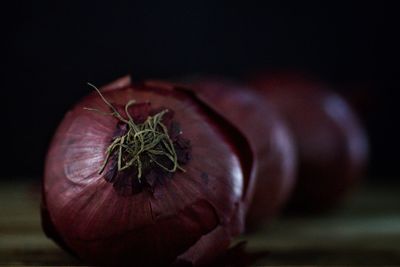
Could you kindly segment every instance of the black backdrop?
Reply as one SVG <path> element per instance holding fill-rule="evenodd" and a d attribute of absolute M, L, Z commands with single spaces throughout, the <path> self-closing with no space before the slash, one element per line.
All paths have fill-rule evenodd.
<path fill-rule="evenodd" d="M 295 3 L 284 1 L 268 1 L 258 6 L 249 1 L 229 2 L 205 0 L 176 2 L 162 1 L 156 4 L 149 1 L 135 1 L 120 3 L 113 1 L 83 1 L 79 4 L 74 4 L 70 1 L 13 1 L 1 8 L 1 26 L 2 78 L 1 82 L 2 132 L 3 177 L 41 176 L 44 157 L 51 136 L 66 110 L 76 101 L 91 90 L 84 84 L 88 81 L 101 85 L 129 72 L 135 79 L 177 77 L 193 73 L 219 74 L 237 77 L 251 74 L 262 69 L 298 69 L 314 73 L 328 82 L 337 86 L 338 90 L 354 99 L 364 123 L 368 129 L 372 146 L 370 176 L 381 179 L 396 176 L 399 162 L 398 99 L 399 65 L 400 53 L 398 8 L 390 2 L 382 1 L 343 1 Z"/>

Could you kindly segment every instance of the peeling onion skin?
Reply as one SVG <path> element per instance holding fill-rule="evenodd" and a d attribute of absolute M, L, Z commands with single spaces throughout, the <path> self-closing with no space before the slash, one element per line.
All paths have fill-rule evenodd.
<path fill-rule="evenodd" d="M 42 223 L 45 233 L 61 246 L 88 263 L 103 265 L 152 265 L 187 264 L 196 266 L 209 263 L 228 248 L 232 237 L 243 231 L 245 186 L 251 178 L 245 176 L 242 168 L 243 164 L 226 132 L 215 123 L 214 119 L 217 115 L 204 110 L 200 101 L 169 83 L 147 83 L 133 84 L 128 75 L 101 89 L 105 98 L 115 105 L 124 105 L 133 98 L 138 102 L 150 101 L 155 108 L 167 108 L 173 110 L 175 115 L 174 119 L 180 124 L 184 137 L 191 142 L 192 160 L 184 166 L 186 172 L 178 171 L 161 185 L 156 185 L 153 192 L 143 191 L 138 194 L 123 197 L 98 173 L 118 119 L 82 109 L 88 107 L 109 111 L 97 94 L 93 93 L 86 97 L 68 112 L 55 133 L 47 155 L 43 184 Z"/>
<path fill-rule="evenodd" d="M 284 122 L 274 110 L 270 108 L 269 102 L 250 89 L 244 86 L 226 79 L 205 77 L 206 78 L 196 77 L 188 80 L 189 87 L 194 89 L 198 97 L 209 105 L 239 129 L 246 138 L 249 143 L 251 150 L 248 157 L 252 163 L 251 168 L 252 184 L 246 199 L 247 207 L 246 225 L 248 230 L 253 230 L 274 218 L 279 213 L 289 197 L 295 181 L 296 159 L 292 137 Z"/>
<path fill-rule="evenodd" d="M 263 94 L 287 120 L 294 135 L 299 157 L 298 180 L 289 207 L 289 211 L 297 213 L 317 213 L 327 211 L 338 205 L 358 184 L 364 172 L 368 155 L 368 143 L 366 134 L 355 114 L 343 98 L 332 91 L 324 84 L 316 81 L 312 78 L 302 74 L 290 73 L 273 73 L 255 78 L 251 84 Z"/>

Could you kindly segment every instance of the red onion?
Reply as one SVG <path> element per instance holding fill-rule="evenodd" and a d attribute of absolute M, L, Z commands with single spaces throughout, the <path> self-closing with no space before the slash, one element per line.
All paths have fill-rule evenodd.
<path fill-rule="evenodd" d="M 242 85 L 222 79 L 210 78 L 196 78 L 189 80 L 190 88 L 194 89 L 198 97 L 212 107 L 222 116 L 231 122 L 247 139 L 250 145 L 251 151 L 247 151 L 247 156 L 251 170 L 251 174 L 255 179 L 256 183 L 252 184 L 251 192 L 254 190 L 254 196 L 249 195 L 247 201 L 250 206 L 247 216 L 247 225 L 251 228 L 260 225 L 274 217 L 279 211 L 288 198 L 294 183 L 295 169 L 296 161 L 293 142 L 290 134 L 286 126 L 283 121 L 276 112 L 270 108 L 269 102 L 258 95 L 254 91 Z"/>
<path fill-rule="evenodd" d="M 243 230 L 244 204 L 251 178 L 245 171 L 251 163 L 239 153 L 239 149 L 247 150 L 243 135 L 221 116 L 210 109 L 188 91 L 167 83 L 131 83 L 128 76 L 100 89 L 101 95 L 94 93 L 86 97 L 67 113 L 54 136 L 47 155 L 44 178 L 42 212 L 44 231 L 63 247 L 89 263 L 107 265 L 143 265 L 187 263 L 197 265 L 208 263 L 225 250 L 229 245 L 231 238 Z"/>
<path fill-rule="evenodd" d="M 275 74 L 261 76 L 252 83 L 276 107 L 287 120 L 290 127 L 294 134 L 299 156 L 298 178 L 291 204 L 292 210 L 301 211 L 321 211 L 329 209 L 339 203 L 358 182 L 366 161 L 368 148 L 367 139 L 358 119 L 343 98 L 328 89 L 326 85 L 315 81 L 300 74 Z"/>

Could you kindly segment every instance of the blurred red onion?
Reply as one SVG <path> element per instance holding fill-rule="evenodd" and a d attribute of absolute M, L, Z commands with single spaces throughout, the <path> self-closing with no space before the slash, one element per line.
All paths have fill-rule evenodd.
<path fill-rule="evenodd" d="M 325 85 L 301 74 L 289 73 L 272 73 L 259 76 L 251 82 L 274 106 L 286 119 L 294 135 L 298 153 L 299 163 L 297 184 L 290 205 L 292 210 L 303 211 L 321 211 L 326 210 L 338 204 L 345 196 L 358 182 L 363 172 L 367 158 L 368 150 L 367 137 L 358 119 L 344 99 L 332 91 Z"/>
<path fill-rule="evenodd" d="M 87 107 L 107 112 L 112 111 L 98 95 L 93 93 L 86 97 L 68 112 L 55 133 L 47 155 L 43 188 L 42 219 L 45 233 L 63 247 L 89 263 L 105 265 L 145 265 L 183 263 L 198 265 L 209 263 L 229 246 L 231 238 L 242 231 L 247 196 L 252 177 L 246 171 L 252 163 L 238 152 L 248 150 L 244 137 L 224 118 L 211 110 L 186 89 L 162 82 L 133 84 L 127 76 L 101 89 L 102 96 L 122 113 L 124 107 L 130 99 L 137 101 L 128 111 L 136 122 L 147 118 L 159 110 L 168 109 L 170 114 L 163 121 L 167 126 L 180 163 L 185 171 L 178 170 L 168 175 L 156 168 L 153 161 L 146 162 L 141 183 L 137 182 L 135 170 L 117 172 L 112 157 L 103 174 L 98 173 L 105 159 L 107 148 L 125 129 L 119 120 L 114 117 L 83 109 Z"/>

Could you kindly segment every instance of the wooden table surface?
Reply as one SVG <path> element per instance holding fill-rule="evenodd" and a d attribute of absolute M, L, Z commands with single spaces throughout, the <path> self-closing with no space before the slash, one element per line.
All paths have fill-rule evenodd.
<path fill-rule="evenodd" d="M 258 258 L 254 265 L 396 265 L 400 265 L 400 184 L 378 185 L 365 185 L 347 201 L 344 206 L 333 213 L 322 217 L 294 218 L 282 218 L 252 234 L 245 234 L 237 240 L 248 240 L 247 251 L 250 253 L 267 252 L 264 257 Z M 0 265 L 14 266 L 35 265 L 59 266 L 84 265 L 70 256 L 58 247 L 42 233 L 39 214 L 39 197 L 37 187 L 31 182 L 20 182 L 6 183 L 2 182 L 0 186 Z"/>

